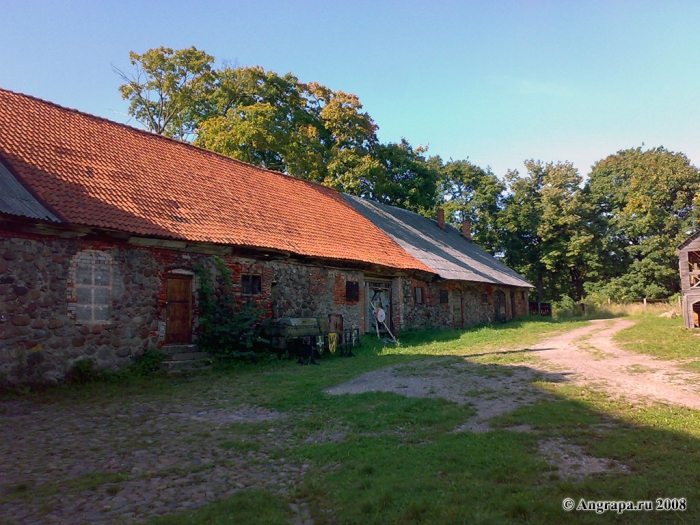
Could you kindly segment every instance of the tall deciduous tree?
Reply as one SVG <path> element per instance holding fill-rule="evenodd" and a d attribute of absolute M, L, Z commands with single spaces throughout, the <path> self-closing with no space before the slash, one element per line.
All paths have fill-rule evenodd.
<path fill-rule="evenodd" d="M 214 75 L 211 69 L 215 58 L 193 47 L 174 51 L 170 48 L 162 47 L 149 50 L 142 54 L 130 52 L 130 61 L 136 72 L 130 75 L 113 66 L 113 70 L 126 82 L 119 89 L 122 97 L 130 102 L 129 114 L 153 132 L 183 139 L 192 134 L 197 123 L 198 116 L 211 93 Z"/>
<path fill-rule="evenodd" d="M 587 199 L 598 213 L 600 227 L 602 268 L 598 281 L 587 286 L 590 291 L 599 291 L 616 300 L 665 297 L 679 290 L 676 248 L 686 237 L 686 233 L 698 228 L 700 216 L 700 173 L 682 153 L 671 152 L 662 147 L 644 151 L 640 148 L 623 150 L 600 161 L 594 166 L 587 184 Z"/>
<path fill-rule="evenodd" d="M 597 262 L 589 256 L 595 252 L 595 238 L 589 227 L 591 211 L 582 196 L 581 187 L 582 179 L 571 163 L 543 163 L 539 161 L 530 160 L 525 162 L 527 172 L 523 177 L 516 171 L 510 171 L 506 177 L 509 193 L 506 197 L 500 222 L 503 232 L 502 239 L 506 262 L 527 277 L 537 288 L 540 300 L 544 298 L 558 300 L 565 295 L 581 298 L 584 291 L 583 287 L 591 267 L 595 267 Z"/>
<path fill-rule="evenodd" d="M 131 100 L 130 113 L 153 131 L 180 138 L 193 138 L 197 145 L 247 162 L 321 183 L 351 194 L 363 196 L 428 214 L 434 209 L 437 197 L 436 172 L 426 164 L 423 148 L 413 148 L 405 139 L 396 144 L 380 144 L 376 137 L 377 126 L 363 108 L 357 96 L 340 91 L 334 91 L 318 83 L 302 83 L 292 74 L 281 75 L 258 67 L 236 67 L 212 68 L 214 58 L 195 48 L 174 51 L 168 48 L 157 48 L 142 54 L 130 53 L 131 61 L 137 72 L 131 77 L 116 69 L 125 82 L 120 89 L 123 97 Z"/>
<path fill-rule="evenodd" d="M 439 157 L 432 157 L 428 162 L 439 170 L 439 191 L 445 213 L 446 220 L 458 228 L 465 219 L 471 221 L 473 238 L 479 245 L 493 253 L 500 250 L 500 238 L 497 222 L 501 207 L 502 195 L 505 189 L 505 183 L 497 178 L 489 168 L 484 169 L 471 163 L 467 160 L 450 161 L 444 164 Z"/>

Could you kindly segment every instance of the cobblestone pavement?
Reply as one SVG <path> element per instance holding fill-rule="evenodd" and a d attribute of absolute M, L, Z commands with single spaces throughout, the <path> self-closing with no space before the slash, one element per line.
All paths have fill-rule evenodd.
<path fill-rule="evenodd" d="M 218 398 L 209 391 L 203 396 L 192 395 L 192 389 L 188 387 L 189 395 L 180 397 L 144 396 L 145 401 L 133 395 L 107 400 L 40 404 L 26 400 L 0 402 L 0 524 L 111 524 L 138 523 L 149 517 L 179 512 L 228 497 L 243 489 L 257 488 L 288 496 L 305 475 L 309 465 L 295 463 L 282 457 L 284 446 L 291 437 L 291 420 L 285 415 L 251 405 L 238 404 L 222 395 Z M 295 521 L 308 521 L 306 513 L 302 512 Z"/>

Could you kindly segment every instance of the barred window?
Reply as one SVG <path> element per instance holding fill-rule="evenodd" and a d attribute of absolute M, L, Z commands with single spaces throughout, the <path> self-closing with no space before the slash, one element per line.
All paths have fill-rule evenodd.
<path fill-rule="evenodd" d="M 262 292 L 262 277 L 259 275 L 241 275 L 241 284 L 242 294 L 247 295 L 260 295 Z"/>
<path fill-rule="evenodd" d="M 77 254 L 73 260 L 74 269 L 73 290 L 75 302 L 74 308 L 76 321 L 80 323 L 103 323 L 109 321 L 114 279 L 114 265 L 112 259 L 105 253 L 91 250 L 87 250 Z"/>

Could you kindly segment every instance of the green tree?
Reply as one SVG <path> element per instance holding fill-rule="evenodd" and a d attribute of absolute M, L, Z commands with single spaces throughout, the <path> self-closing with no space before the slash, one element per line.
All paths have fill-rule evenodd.
<path fill-rule="evenodd" d="M 217 72 L 215 86 L 198 126 L 198 134 L 194 144 L 253 164 L 279 171 L 290 172 L 295 175 L 310 175 L 293 171 L 295 154 L 304 136 L 304 123 L 308 120 L 304 106 L 305 102 L 300 92 L 298 79 L 290 74 L 282 76 L 258 67 L 226 68 Z"/>
<path fill-rule="evenodd" d="M 403 138 L 400 143 L 379 144 L 373 150 L 373 156 L 378 161 L 379 167 L 372 171 L 371 178 L 367 181 L 366 190 L 358 195 L 426 215 L 433 215 L 438 199 L 437 183 L 439 176 L 439 172 L 430 166 L 423 155 L 427 150 L 422 147 L 414 148 Z"/>
<path fill-rule="evenodd" d="M 471 221 L 473 238 L 478 244 L 492 253 L 500 252 L 500 236 L 497 223 L 501 208 L 501 203 L 505 189 L 505 183 L 497 178 L 490 168 L 484 169 L 477 166 L 466 160 L 450 161 L 444 164 L 439 157 L 431 157 L 429 164 L 439 170 L 439 191 L 446 218 L 448 222 L 459 228 L 464 220 Z"/>
<path fill-rule="evenodd" d="M 193 47 L 176 51 L 161 47 L 142 54 L 131 53 L 131 63 L 137 67 L 133 78 L 116 69 L 125 82 L 120 88 L 123 97 L 130 100 L 130 113 L 153 131 L 180 138 L 193 138 L 196 145 L 253 164 L 324 184 L 342 191 L 428 214 L 433 212 L 437 198 L 437 173 L 424 159 L 425 148 L 414 148 L 407 142 L 380 144 L 376 137 L 377 126 L 363 108 L 357 96 L 340 91 L 334 91 L 318 83 L 301 83 L 293 74 L 280 75 L 257 66 L 212 68 L 214 58 Z"/>
<path fill-rule="evenodd" d="M 523 177 L 516 171 L 509 171 L 506 177 L 509 192 L 504 201 L 504 206 L 500 216 L 505 262 L 528 278 L 537 288 L 539 300 L 558 300 L 565 296 L 570 296 L 580 299 L 584 292 L 584 286 L 591 268 L 597 265 L 595 258 L 595 235 L 590 231 L 591 209 L 584 199 L 581 189 L 582 178 L 571 163 L 545 163 L 528 159 L 525 163 L 527 172 Z"/>
<path fill-rule="evenodd" d="M 594 164 L 586 189 L 588 201 L 599 213 L 602 264 L 598 278 L 587 287 L 589 291 L 598 291 L 616 300 L 636 300 L 645 297 L 653 298 L 666 297 L 680 290 L 675 248 L 685 240 L 687 232 L 697 230 L 699 217 L 700 173 L 684 154 L 668 151 L 662 146 L 644 151 L 640 148 L 622 150 Z"/>
<path fill-rule="evenodd" d="M 170 48 L 162 47 L 149 50 L 142 54 L 130 52 L 130 64 L 135 67 L 135 74 L 129 75 L 114 66 L 113 69 L 125 83 L 119 87 L 122 98 L 130 101 L 129 114 L 153 132 L 183 139 L 194 132 L 203 105 L 207 103 L 215 76 L 212 71 L 214 58 L 203 51 L 198 50 L 194 47 L 174 51 Z"/>

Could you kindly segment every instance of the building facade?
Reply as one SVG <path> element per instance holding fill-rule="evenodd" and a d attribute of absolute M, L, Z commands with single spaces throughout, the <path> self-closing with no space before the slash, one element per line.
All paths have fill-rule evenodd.
<path fill-rule="evenodd" d="M 453 229 L 437 221 L 339 194 L 335 190 L 242 163 L 183 143 L 22 95 L 0 90 L 0 249 L 0 374 L 12 382 L 59 381 L 76 361 L 89 358 L 102 368 L 118 368 L 150 348 L 197 344 L 200 272 L 213 275 L 223 263 L 231 273 L 232 289 L 237 301 L 257 304 L 268 318 L 308 317 L 340 319 L 345 328 L 358 327 L 361 332 L 423 328 L 457 328 L 526 315 L 529 283 Z M 393 217 L 382 221 L 364 209 L 365 204 Z M 386 326 L 376 321 L 380 309 L 387 315 Z M 411 231 L 411 235 L 396 235 L 395 228 Z"/>

